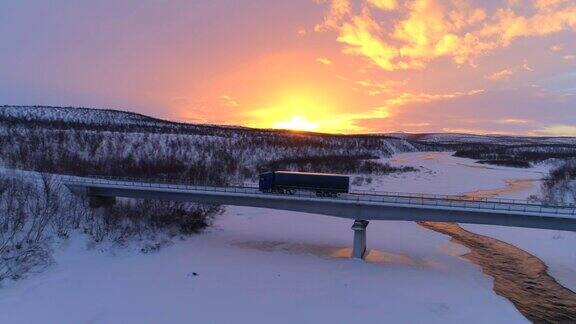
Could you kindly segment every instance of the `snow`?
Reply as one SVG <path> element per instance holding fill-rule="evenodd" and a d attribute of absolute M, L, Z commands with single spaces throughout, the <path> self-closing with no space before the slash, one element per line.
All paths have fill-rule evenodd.
<path fill-rule="evenodd" d="M 6 289 L 0 298 L 0 322 L 21 323 L 39 322 L 70 323 L 92 322 L 109 323 L 207 322 L 214 323 L 245 322 L 305 323 L 334 322 L 339 323 L 389 321 L 401 319 L 407 321 L 450 322 L 519 322 L 523 320 L 510 303 L 492 292 L 490 279 L 479 272 L 475 266 L 444 251 L 443 246 L 450 246 L 445 237 L 409 223 L 396 222 L 392 223 L 376 222 L 371 224 L 369 240 L 372 249 L 386 252 L 383 258 L 368 263 L 332 255 L 347 253 L 352 239 L 349 221 L 321 216 L 251 208 L 230 207 L 209 233 L 193 237 L 154 254 L 145 255 L 123 251 L 86 251 L 79 238 L 57 255 L 58 265 L 50 271 Z M 484 306 L 490 308 L 491 312 L 483 311 Z"/>
<path fill-rule="evenodd" d="M 375 180 L 375 187 L 385 190 L 407 191 L 411 189 L 418 192 L 444 194 L 464 193 L 480 191 L 484 194 L 492 192 L 501 198 L 524 199 L 531 195 L 539 192 L 540 181 L 538 179 L 547 175 L 549 165 L 541 165 L 529 169 L 525 169 L 483 165 L 476 164 L 474 160 L 453 157 L 448 151 L 439 153 L 407 153 L 394 156 L 391 160 L 392 164 L 411 165 L 415 167 L 423 166 L 421 174 L 403 174 Z M 576 249 L 570 247 L 576 246 L 576 232 L 545 230 L 468 224 L 462 226 L 473 232 L 495 238 L 514 245 L 540 258 L 549 268 L 548 272 L 564 286 L 576 292 Z M 516 182 L 518 186 L 513 185 L 505 180 L 521 180 Z"/>
<path fill-rule="evenodd" d="M 0 291 L 0 323 L 159 323 L 245 323 L 279 323 L 424 322 L 513 323 L 527 321 L 509 301 L 492 292 L 492 278 L 483 274 L 477 266 L 460 257 L 467 249 L 450 242 L 447 236 L 430 231 L 410 222 L 371 222 L 368 228 L 368 245 L 370 252 L 366 262 L 349 259 L 352 237 L 351 220 L 302 213 L 242 207 L 228 207 L 207 232 L 187 238 L 152 254 L 139 253 L 136 246 L 126 249 L 101 246 L 88 251 L 80 234 L 55 252 L 56 265 L 49 270 L 23 281 L 12 283 Z M 416 166 L 420 172 L 375 176 L 372 182 L 356 189 L 452 194 L 506 188 L 497 192 L 518 198 L 530 194 L 537 186 L 536 180 L 527 182 L 533 186 L 516 186 L 504 181 L 512 179 L 539 179 L 546 171 L 545 167 L 522 169 L 478 165 L 472 160 L 451 157 L 450 153 L 401 153 L 390 159 L 391 164 Z M 564 233 L 561 239 L 554 239 L 556 232 L 483 226 L 466 226 L 519 246 L 551 263 L 552 274 L 573 282 L 568 275 L 576 269 L 574 262 L 574 233 Z"/>
<path fill-rule="evenodd" d="M 506 180 L 520 179 L 536 182 L 547 174 L 548 167 L 542 165 L 534 168 L 524 169 L 478 164 L 472 159 L 457 158 L 452 156 L 453 152 L 417 152 L 397 154 L 391 158 L 382 160 L 394 166 L 411 166 L 419 170 L 419 172 L 401 173 L 384 176 L 373 176 L 373 182 L 358 189 L 376 191 L 384 191 L 449 195 L 466 193 L 481 190 L 499 189 L 506 186 Z M 521 197 L 525 198 L 524 192 Z"/>

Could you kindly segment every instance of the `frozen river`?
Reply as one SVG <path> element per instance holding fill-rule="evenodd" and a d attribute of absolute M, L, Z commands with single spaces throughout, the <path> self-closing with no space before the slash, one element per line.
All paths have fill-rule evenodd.
<path fill-rule="evenodd" d="M 547 175 L 548 169 L 545 165 L 527 169 L 475 164 L 474 160 L 452 157 L 450 152 L 439 152 L 437 153 L 414 153 L 400 154 L 391 159 L 392 164 L 410 165 L 419 168 L 423 171 L 418 174 L 409 174 L 393 175 L 379 182 L 379 187 L 408 189 L 415 188 L 425 193 L 433 193 L 460 194 L 479 197 L 495 197 L 521 199 L 525 199 L 531 195 L 538 195 L 540 191 L 540 179 Z M 576 232 L 567 232 L 479 225 L 463 225 L 464 228 L 478 234 L 482 234 L 498 239 L 516 246 L 536 256 L 545 262 L 552 276 L 572 291 L 576 291 L 576 249 L 567 248 L 576 245 Z"/>

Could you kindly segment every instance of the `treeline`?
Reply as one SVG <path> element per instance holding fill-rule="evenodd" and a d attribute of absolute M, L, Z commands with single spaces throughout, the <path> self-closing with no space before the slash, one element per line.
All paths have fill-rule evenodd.
<path fill-rule="evenodd" d="M 564 144 L 517 145 L 499 145 L 477 144 L 469 144 L 467 145 L 458 145 L 454 156 L 480 160 L 479 163 L 491 164 L 508 166 L 523 167 L 530 167 L 532 163 L 537 163 L 549 159 L 567 159 L 576 158 L 576 146 Z"/>
<path fill-rule="evenodd" d="M 359 162 L 356 157 L 388 157 L 395 151 L 406 151 L 415 149 L 402 140 L 371 137 L 361 138 L 331 138 L 297 135 L 275 136 L 243 136 L 227 137 L 177 134 L 68 130 L 12 127 L 0 129 L 0 160 L 6 167 L 23 170 L 29 170 L 59 174 L 86 175 L 99 175 L 148 178 L 170 178 L 197 183 L 223 184 L 240 183 L 245 179 L 255 177 L 262 166 L 281 167 L 282 161 L 299 160 L 291 162 L 293 168 L 300 165 L 320 163 L 318 168 L 331 172 L 351 172 L 374 173 L 383 172 L 383 168 L 369 161 Z"/>
<path fill-rule="evenodd" d="M 357 174 L 386 174 L 390 173 L 418 171 L 411 167 L 394 167 L 387 163 L 382 163 L 377 161 L 378 157 L 371 155 L 329 155 L 327 156 L 304 156 L 278 159 L 265 163 L 259 167 L 259 172 L 274 170 L 283 170 L 324 173 Z"/>

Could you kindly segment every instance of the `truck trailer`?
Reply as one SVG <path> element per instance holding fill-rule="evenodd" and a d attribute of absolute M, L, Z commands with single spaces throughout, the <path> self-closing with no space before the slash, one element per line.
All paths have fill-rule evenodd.
<path fill-rule="evenodd" d="M 263 192 L 269 192 L 285 194 L 294 194 L 300 190 L 315 192 L 317 196 L 337 196 L 338 193 L 349 193 L 349 177 L 343 175 L 316 173 L 295 172 L 285 171 L 272 171 L 260 174 L 259 179 L 259 189 Z"/>

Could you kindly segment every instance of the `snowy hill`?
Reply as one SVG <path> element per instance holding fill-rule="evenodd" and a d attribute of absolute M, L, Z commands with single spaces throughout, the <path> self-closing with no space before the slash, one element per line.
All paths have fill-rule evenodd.
<path fill-rule="evenodd" d="M 4 121 L 11 120 L 18 120 L 30 122 L 65 122 L 104 125 L 119 124 L 134 124 L 159 123 L 160 121 L 146 116 L 134 113 L 116 110 L 102 109 L 95 109 L 76 107 L 61 107 L 39 106 L 0 106 L 0 120 Z"/>
<path fill-rule="evenodd" d="M 183 132 L 181 133 L 196 132 L 201 130 L 208 131 L 221 135 L 225 133 L 252 133 L 272 135 L 279 135 L 294 134 L 280 130 L 253 129 L 245 127 L 182 123 L 164 120 L 132 112 L 119 110 L 76 107 L 30 106 L 11 106 L 5 105 L 0 107 L 0 124 L 13 124 L 38 125 L 48 127 L 65 126 L 72 128 L 83 126 L 90 126 L 114 129 L 124 127 L 128 130 L 132 130 L 136 127 L 150 131 Z M 576 145 L 576 137 L 531 137 L 496 135 L 485 135 L 446 133 L 411 134 L 405 133 L 343 135 L 333 135 L 317 133 L 300 133 L 304 136 L 336 138 L 344 137 L 353 138 L 384 138 L 396 143 L 402 143 L 403 149 L 414 149 L 411 144 L 464 144 L 468 143 L 508 145 L 540 145 L 555 144 Z M 393 141 L 399 139 L 405 142 Z M 395 150 L 395 146 L 390 149 Z"/>
<path fill-rule="evenodd" d="M 155 118 L 132 112 L 109 109 L 100 109 L 77 107 L 28 106 L 6 106 L 0 106 L 0 124 L 9 125 L 31 126 L 55 129 L 85 129 L 119 131 L 177 133 L 225 135 L 229 136 L 234 135 L 238 131 L 247 130 L 242 127 L 231 126 L 199 125 L 174 122 Z"/>
<path fill-rule="evenodd" d="M 542 137 L 520 136 L 494 135 L 481 135 L 469 134 L 447 133 L 414 134 L 402 133 L 392 133 L 387 135 L 398 138 L 432 144 L 460 144 L 467 143 L 486 144 L 509 145 L 538 145 L 559 144 L 576 145 L 576 137 Z"/>
<path fill-rule="evenodd" d="M 176 178 L 191 181 L 211 181 L 217 183 L 240 183 L 272 165 L 307 169 L 316 168 L 323 169 L 344 164 L 349 172 L 366 169 L 364 160 L 390 156 L 399 152 L 410 152 L 419 150 L 418 143 L 401 139 L 382 136 L 345 136 L 255 129 L 178 123 L 156 119 L 142 115 L 123 111 L 65 107 L 40 107 L 4 106 L 0 109 L 0 148 L 5 153 L 0 156 L 0 163 L 12 168 L 65 174 Z M 310 161 L 323 161 L 324 165 L 310 164 Z"/>

